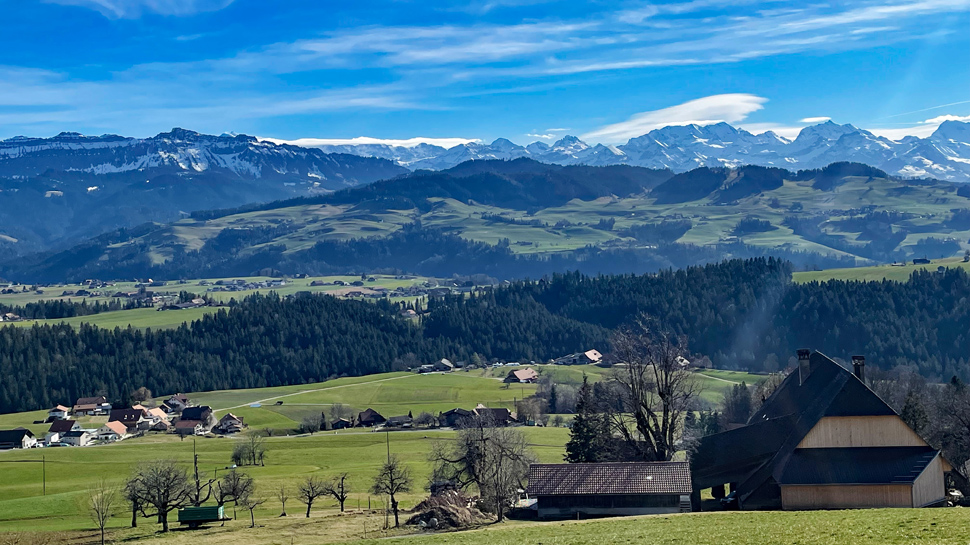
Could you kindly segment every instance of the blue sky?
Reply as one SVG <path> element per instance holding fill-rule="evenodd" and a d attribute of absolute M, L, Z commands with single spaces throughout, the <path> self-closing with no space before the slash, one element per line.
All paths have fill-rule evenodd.
<path fill-rule="evenodd" d="M 799 128 L 827 117 L 893 137 L 929 134 L 942 119 L 970 119 L 970 0 L 888 0 L 820 2 L 737 0 L 694 0 L 667 3 L 632 0 L 573 1 L 517 0 L 475 0 L 448 2 L 417 0 L 342 2 L 323 0 L 18 0 L 7 2 L 0 26 L 0 139 L 16 135 L 45 136 L 67 131 L 148 136 L 178 126 L 209 133 L 236 132 L 281 139 L 370 137 L 384 139 L 421 137 L 489 140 L 503 136 L 520 143 L 575 134 L 596 142 L 617 143 L 665 124 L 727 122 L 758 132 L 770 129 L 792 137 Z"/>

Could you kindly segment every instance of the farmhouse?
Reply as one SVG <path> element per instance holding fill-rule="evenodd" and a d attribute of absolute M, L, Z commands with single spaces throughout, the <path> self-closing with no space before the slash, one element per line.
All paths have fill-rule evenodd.
<path fill-rule="evenodd" d="M 239 417 L 231 413 L 226 413 L 218 422 L 215 427 L 215 429 L 218 433 L 227 434 L 237 433 L 243 430 L 246 426 L 242 417 Z"/>
<path fill-rule="evenodd" d="M 473 412 L 482 419 L 487 425 L 500 426 L 505 426 L 515 422 L 516 421 L 510 410 L 506 408 L 489 408 L 479 405 Z"/>
<path fill-rule="evenodd" d="M 45 441 L 48 445 L 52 443 L 60 442 L 61 435 L 67 432 L 81 429 L 80 425 L 77 421 L 71 420 L 55 420 L 51 425 L 45 436 Z"/>
<path fill-rule="evenodd" d="M 67 419 L 70 412 L 70 408 L 62 405 L 57 405 L 48 411 L 48 420 L 60 420 Z"/>
<path fill-rule="evenodd" d="M 97 436 L 98 440 L 106 442 L 113 442 L 123 440 L 128 434 L 128 429 L 121 421 L 109 421 L 100 428 L 97 432 Z"/>
<path fill-rule="evenodd" d="M 205 435 L 206 431 L 204 424 L 200 421 L 196 420 L 180 420 L 175 423 L 175 432 L 180 435 Z"/>
<path fill-rule="evenodd" d="M 95 397 L 91 397 L 79 398 L 74 405 L 72 412 L 75 416 L 87 416 L 105 414 L 111 410 L 111 404 L 107 400 L 105 396 L 99 396 Z"/>
<path fill-rule="evenodd" d="M 35 447 L 38 442 L 31 431 L 23 428 L 18 428 L 11 430 L 0 430 L 0 450 L 19 449 L 26 449 Z"/>
<path fill-rule="evenodd" d="M 530 468 L 528 495 L 537 499 L 538 518 L 573 518 L 577 516 L 616 516 L 689 512 L 692 488 L 690 471 L 688 462 L 629 462 L 623 463 L 567 464 L 533 464 Z"/>
<path fill-rule="evenodd" d="M 950 464 L 921 438 L 884 402 L 864 384 L 865 360 L 860 356 L 853 357 L 854 374 L 820 353 L 798 350 L 798 369 L 792 372 L 743 427 L 703 438 L 691 460 L 695 507 L 699 503 L 700 491 L 711 487 L 715 499 L 724 495 L 724 485 L 729 485 L 741 509 L 824 509 L 931 506 L 942 502 L 945 495 L 944 473 L 952 471 Z"/>
<path fill-rule="evenodd" d="M 181 412 L 185 407 L 189 406 L 189 399 L 184 394 L 178 393 L 168 398 L 162 405 L 161 409 L 168 414 L 171 414 Z"/>
<path fill-rule="evenodd" d="M 533 383 L 537 382 L 539 376 L 537 372 L 529 367 L 525 369 L 513 370 L 509 372 L 507 376 L 504 380 L 505 383 Z"/>
<path fill-rule="evenodd" d="M 353 423 L 347 419 L 342 418 L 331 421 L 331 430 L 337 430 L 351 428 L 353 427 Z"/>
<path fill-rule="evenodd" d="M 128 433 L 134 433 L 141 427 L 147 429 L 149 425 L 148 421 L 145 417 L 146 410 L 132 407 L 134 408 L 115 409 L 110 412 L 109 418 L 109 422 L 119 422 L 124 425 Z"/>
<path fill-rule="evenodd" d="M 474 417 L 474 413 L 472 411 L 460 408 L 456 408 L 443 412 L 439 417 L 439 421 L 442 426 L 455 428 L 465 426 L 470 419 Z"/>
<path fill-rule="evenodd" d="M 603 358 L 602 354 L 594 349 L 572 354 L 555 359 L 552 363 L 559 365 L 574 365 L 595 364 L 600 362 Z"/>
<path fill-rule="evenodd" d="M 444 358 L 434 363 L 434 370 L 442 372 L 449 372 L 454 370 L 455 366 L 450 360 Z"/>
<path fill-rule="evenodd" d="M 402 416 L 395 416 L 388 418 L 385 424 L 386 427 L 405 428 L 413 427 L 413 420 L 411 415 L 404 415 Z"/>
<path fill-rule="evenodd" d="M 357 427 L 371 427 L 386 423 L 386 418 L 373 409 L 369 408 L 358 414 L 357 423 Z"/>
<path fill-rule="evenodd" d="M 77 430 L 74 430 L 61 434 L 60 442 L 69 445 L 83 447 L 89 445 L 95 437 L 95 434 L 87 430 L 81 429 Z"/>

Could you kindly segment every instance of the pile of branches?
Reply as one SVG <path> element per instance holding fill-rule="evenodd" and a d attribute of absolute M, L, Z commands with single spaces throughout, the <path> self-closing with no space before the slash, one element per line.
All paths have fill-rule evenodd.
<path fill-rule="evenodd" d="M 413 515 L 408 519 L 407 524 L 416 525 L 429 530 L 446 529 L 460 529 L 472 527 L 488 522 L 489 518 L 477 507 L 478 498 L 468 496 L 457 490 L 447 490 L 432 496 L 418 504 L 413 510 Z"/>

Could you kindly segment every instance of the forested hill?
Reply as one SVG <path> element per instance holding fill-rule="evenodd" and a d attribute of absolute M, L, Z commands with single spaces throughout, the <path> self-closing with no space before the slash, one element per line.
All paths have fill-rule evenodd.
<path fill-rule="evenodd" d="M 84 325 L 78 331 L 68 326 L 0 327 L 0 413 L 41 408 L 99 392 L 121 401 L 134 389 L 144 385 L 157 393 L 297 384 L 339 376 L 383 372 L 443 357 L 469 362 L 476 353 L 483 359 L 544 360 L 591 347 L 608 352 L 610 331 L 642 313 L 655 317 L 675 332 L 687 335 L 696 357 L 709 356 L 717 367 L 773 372 L 788 367 L 797 348 L 814 348 L 839 359 L 863 353 L 875 367 L 911 366 L 930 379 L 970 378 L 965 347 L 970 339 L 970 277 L 960 270 L 916 273 L 907 283 L 889 282 L 858 283 L 838 281 L 797 285 L 791 282 L 791 265 L 778 259 L 729 260 L 723 263 L 649 275 L 585 276 L 574 272 L 530 283 L 522 282 L 467 298 L 451 297 L 431 301 L 419 324 L 400 318 L 397 307 L 304 294 L 284 299 L 273 296 L 252 296 L 228 309 L 175 330 L 100 329 Z"/>
<path fill-rule="evenodd" d="M 199 213 L 170 224 L 147 224 L 106 233 L 62 251 L 0 260 L 0 275 L 25 283 L 144 278 L 167 279 L 286 274 L 318 275 L 375 272 L 444 276 L 483 273 L 498 279 L 518 279 L 575 270 L 588 274 L 644 273 L 735 258 L 776 256 L 803 268 L 846 267 L 908 259 L 951 257 L 965 251 L 970 237 L 970 186 L 930 180 L 902 180 L 865 165 L 839 162 L 817 170 L 791 171 L 766 167 L 700 168 L 682 174 L 627 166 L 596 167 L 547 165 L 523 159 L 512 161 L 472 161 L 443 172 L 419 172 L 322 196 Z"/>

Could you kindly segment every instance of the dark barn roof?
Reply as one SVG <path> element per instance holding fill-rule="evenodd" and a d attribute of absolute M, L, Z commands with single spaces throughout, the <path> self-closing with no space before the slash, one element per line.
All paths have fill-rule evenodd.
<path fill-rule="evenodd" d="M 788 485 L 841 484 L 912 484 L 939 453 L 930 447 L 871 447 L 869 448 L 826 448 L 798 449 L 793 454 L 782 475 L 780 484 Z"/>
<path fill-rule="evenodd" d="M 181 420 L 194 420 L 201 421 L 207 419 L 212 412 L 210 406 L 200 406 L 198 407 L 188 407 L 184 409 L 181 414 Z"/>
<path fill-rule="evenodd" d="M 573 495 L 673 495 L 690 494 L 692 490 L 689 466 L 687 462 L 630 462 L 624 463 L 570 464 L 534 464 L 530 466 L 528 493 L 534 496 Z"/>
<path fill-rule="evenodd" d="M 57 420 L 52 422 L 50 427 L 48 431 L 51 433 L 63 433 L 72 430 L 77 423 L 76 421 L 72 420 Z"/>

